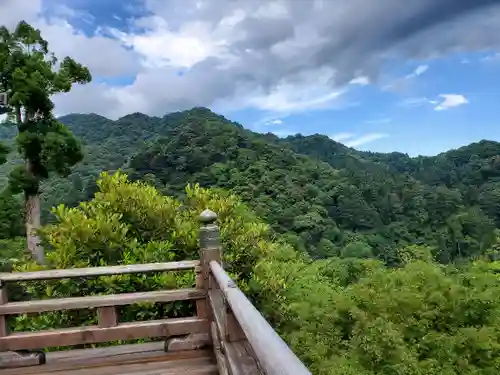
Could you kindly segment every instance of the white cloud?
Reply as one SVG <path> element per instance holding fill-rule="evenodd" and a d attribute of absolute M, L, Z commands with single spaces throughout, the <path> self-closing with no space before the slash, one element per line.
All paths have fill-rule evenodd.
<path fill-rule="evenodd" d="M 221 0 L 187 0 L 183 1 L 143 0 L 130 20 L 121 15 L 119 6 L 133 8 L 119 3 L 107 16 L 115 20 L 124 20 L 119 31 L 104 25 L 98 28 L 94 17 L 81 10 L 75 11 L 72 1 L 65 1 L 66 7 L 53 4 L 61 1 L 29 0 L 29 7 L 22 0 L 0 0 L 0 24 L 14 26 L 21 18 L 34 24 L 50 42 L 50 48 L 59 56 L 69 55 L 90 68 L 95 78 L 93 83 L 54 98 L 58 113 L 81 112 L 97 112 L 113 118 L 135 111 L 158 115 L 195 106 L 225 106 L 230 109 L 252 108 L 269 112 L 273 116 L 342 106 L 351 85 L 375 84 L 384 57 L 409 58 L 423 61 L 430 56 L 442 55 L 459 47 L 466 51 L 498 48 L 500 42 L 498 18 L 500 7 L 484 9 L 485 0 L 477 0 L 470 6 L 458 2 L 453 6 L 455 18 L 448 17 L 449 11 L 440 1 L 422 0 L 404 4 L 399 0 L 310 1 L 276 0 L 269 1 Z M 428 65 L 419 65 L 409 76 L 420 76 L 428 70 Z M 412 80 L 405 80 L 403 76 L 399 87 L 406 87 Z M 82 1 L 81 4 L 97 5 L 98 1 Z M 415 27 L 408 29 L 408 19 L 414 20 Z M 395 9 L 389 20 L 386 9 Z M 76 27 L 85 22 L 85 32 Z M 437 16 L 428 18 L 434 10 Z M 78 17 L 78 23 L 71 22 Z"/>
<path fill-rule="evenodd" d="M 405 99 L 397 104 L 403 107 L 410 108 L 418 107 L 429 104 L 436 104 L 439 102 L 431 100 L 426 97 L 412 97 L 414 98 L 409 98 Z"/>
<path fill-rule="evenodd" d="M 370 84 L 370 80 L 368 77 L 364 76 L 360 76 L 353 79 L 348 84 L 355 85 L 365 86 Z"/>
<path fill-rule="evenodd" d="M 344 144 L 348 147 L 355 147 L 370 143 L 380 139 L 385 138 L 389 136 L 388 134 L 380 133 L 371 133 L 352 139 L 352 138 Z"/>
<path fill-rule="evenodd" d="M 355 134 L 353 133 L 344 132 L 335 134 L 329 136 L 329 138 L 337 142 L 341 142 L 351 138 L 355 136 Z"/>
<path fill-rule="evenodd" d="M 160 67 L 168 65 L 189 68 L 197 63 L 201 62 L 210 57 L 219 56 L 229 56 L 226 48 L 227 42 L 224 38 L 225 33 L 212 31 L 210 23 L 204 22 L 194 22 L 183 24 L 178 31 L 172 31 L 166 21 L 160 17 L 152 16 L 147 19 L 148 30 L 144 33 L 140 34 L 128 34 L 114 29 L 110 30 L 112 34 L 118 38 L 126 45 L 142 56 L 145 65 L 151 67 Z"/>
<path fill-rule="evenodd" d="M 434 109 L 437 111 L 447 110 L 447 109 L 456 107 L 464 105 L 469 103 L 468 99 L 464 96 L 459 94 L 442 94 L 438 96 L 443 99 L 442 102 L 437 105 Z"/>
<path fill-rule="evenodd" d="M 429 65 L 419 65 L 410 73 L 405 76 L 394 79 L 389 79 L 389 83 L 382 86 L 382 91 L 393 91 L 397 92 L 406 91 L 410 88 L 416 78 L 422 75 L 429 69 Z"/>
<path fill-rule="evenodd" d="M 272 133 L 281 138 L 286 138 L 287 136 L 294 135 L 298 132 L 295 131 L 287 130 L 288 129 L 283 129 L 281 130 L 277 130 L 272 132 Z"/>
<path fill-rule="evenodd" d="M 427 65 L 420 65 L 411 73 L 409 74 L 404 78 L 409 79 L 415 78 L 425 73 L 429 68 L 429 66 Z"/>
<path fill-rule="evenodd" d="M 28 6 L 24 5 L 21 5 L 19 0 L 0 0 L 0 25 L 4 25 L 8 28 L 14 28 L 20 20 L 24 20 L 27 22 L 31 22 L 37 19 L 37 17 L 42 10 L 42 0 L 32 0 Z"/>
<path fill-rule="evenodd" d="M 254 131 L 261 132 L 268 132 L 270 127 L 276 128 L 274 127 L 282 125 L 285 123 L 284 118 L 285 118 L 289 115 L 286 113 L 281 113 L 279 118 L 276 117 L 271 114 L 268 116 L 263 117 L 259 119 L 259 120 L 252 124 L 252 128 Z"/>
<path fill-rule="evenodd" d="M 329 107 L 331 103 L 337 99 L 344 92 L 338 91 L 315 95 L 308 95 L 290 86 L 285 86 L 278 87 L 278 88 L 268 95 L 262 96 L 257 96 L 249 99 L 248 103 L 252 106 L 261 110 L 277 112 L 295 113 L 304 111 L 324 108 Z"/>
<path fill-rule="evenodd" d="M 288 114 L 320 109 L 331 107 L 335 101 L 337 101 L 341 95 L 345 93 L 346 89 L 342 89 L 332 90 L 328 83 L 335 73 L 329 68 L 318 71 L 301 72 L 300 77 L 296 77 L 297 81 L 283 81 L 279 83 L 268 93 L 251 92 L 239 99 L 239 103 L 233 102 L 233 106 L 245 107 L 249 106 L 265 111 Z"/>

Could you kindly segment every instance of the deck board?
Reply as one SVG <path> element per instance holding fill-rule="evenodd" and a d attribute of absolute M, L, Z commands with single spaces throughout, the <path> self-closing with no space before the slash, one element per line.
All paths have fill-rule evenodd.
<path fill-rule="evenodd" d="M 95 375 L 174 375 L 181 374 L 204 375 L 218 375 L 217 366 L 211 350 L 189 350 L 169 353 L 163 350 L 163 343 L 150 343 L 146 344 L 125 345 L 106 348 L 86 349 L 47 353 L 45 365 L 5 369 L 0 370 L 1 375 Z"/>

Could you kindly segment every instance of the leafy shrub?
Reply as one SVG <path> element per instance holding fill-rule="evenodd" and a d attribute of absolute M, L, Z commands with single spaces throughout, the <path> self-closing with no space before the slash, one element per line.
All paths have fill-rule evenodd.
<path fill-rule="evenodd" d="M 118 172 L 112 175 L 103 173 L 98 183 L 99 190 L 91 201 L 82 203 L 77 208 L 68 208 L 61 205 L 53 210 L 58 222 L 42 229 L 46 255 L 47 266 L 41 266 L 32 261 L 20 262 L 15 265 L 17 271 L 29 271 L 47 268 L 70 268 L 174 261 L 199 258 L 198 247 L 199 214 L 207 207 L 218 213 L 226 267 L 233 277 L 239 280 L 240 286 L 245 289 L 257 259 L 265 252 L 268 227 L 263 224 L 234 196 L 223 191 L 203 189 L 196 185 L 187 187 L 185 200 L 181 201 L 162 195 L 153 187 L 141 182 L 129 182 L 126 175 Z M 132 292 L 189 287 L 194 286 L 194 272 L 175 272 L 141 275 L 122 275 L 102 277 L 94 279 L 77 279 L 22 283 L 30 298 L 36 299 Z M 23 315 L 16 318 L 14 325 L 16 331 L 46 329 L 95 324 L 97 318 L 92 311 L 77 311 L 48 313 L 32 316 Z M 120 315 L 122 321 L 160 319 L 164 317 L 183 316 L 193 313 L 193 306 L 184 302 L 177 302 L 163 305 L 136 305 L 123 308 Z"/>

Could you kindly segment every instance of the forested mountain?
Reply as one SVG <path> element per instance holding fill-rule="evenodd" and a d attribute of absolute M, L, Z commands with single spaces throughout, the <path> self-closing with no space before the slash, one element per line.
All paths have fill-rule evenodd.
<path fill-rule="evenodd" d="M 101 171 L 115 170 L 123 166 L 129 158 L 144 147 L 146 143 L 161 135 L 169 128 L 175 125 L 180 117 L 176 112 L 160 118 L 147 116 L 139 113 L 134 113 L 113 121 L 96 114 L 72 114 L 59 118 L 80 140 L 83 144 L 85 153 L 83 161 L 76 166 L 67 178 L 54 177 L 42 184 L 42 217 L 46 221 L 54 219 L 49 213 L 51 207 L 63 203 L 70 206 L 76 205 L 81 201 L 91 197 L 95 188 L 95 180 Z M 5 185 L 7 180 L 7 176 L 13 165 L 21 163 L 21 161 L 14 150 L 10 155 L 7 164 L 0 166 L 0 181 Z M 15 126 L 0 126 L 0 139 L 11 145 L 16 134 Z"/>
<path fill-rule="evenodd" d="M 61 202 L 73 206 L 79 202 L 91 198 L 95 189 L 95 179 L 99 172 L 124 167 L 131 172 L 131 178 L 148 180 L 166 194 L 178 196 L 188 182 L 197 182 L 202 185 L 230 189 L 245 201 L 279 233 L 285 234 L 292 244 L 316 258 L 335 256 L 377 257 L 392 266 L 400 262 L 399 248 L 413 244 L 423 244 L 431 246 L 437 259 L 445 263 L 482 254 L 495 242 L 495 228 L 500 226 L 500 192 L 496 169 L 499 165 L 500 144 L 486 141 L 432 157 L 411 158 L 400 153 L 384 154 L 361 152 L 349 148 L 322 135 L 296 136 L 281 139 L 271 134 L 254 133 L 204 108 L 195 108 L 189 111 L 170 114 L 161 118 L 135 113 L 114 121 L 94 114 L 65 116 L 60 118 L 84 144 L 87 152 L 85 158 L 68 178 L 53 178 L 44 185 L 45 211 Z"/>
<path fill-rule="evenodd" d="M 497 227 L 500 227 L 500 143 L 485 140 L 465 146 L 455 150 L 451 150 L 432 157 L 410 157 L 406 154 L 394 152 L 386 154 L 382 153 L 362 152 L 350 149 L 324 136 L 315 136 L 306 137 L 298 136 L 286 138 L 283 142 L 291 145 L 296 151 L 326 162 L 336 168 L 343 167 L 351 168 L 343 159 L 345 154 L 350 154 L 353 159 L 376 162 L 393 174 L 411 177 L 427 185 L 435 187 L 442 186 L 459 191 L 465 204 L 471 206 L 478 206 L 494 220 Z"/>
<path fill-rule="evenodd" d="M 204 109 L 195 109 L 185 113 L 182 124 L 167 131 L 165 138 L 157 141 L 146 150 L 133 157 L 130 163 L 132 178 L 152 180 L 168 194 L 177 194 L 187 182 L 198 182 L 204 186 L 216 186 L 232 190 L 245 201 L 278 232 L 286 234 L 289 241 L 315 257 L 342 256 L 377 257 L 389 264 L 399 264 L 398 249 L 410 244 L 425 244 L 433 247 L 438 260 L 445 262 L 481 255 L 494 241 L 494 215 L 484 210 L 458 187 L 443 184 L 435 186 L 419 179 L 411 173 L 402 173 L 389 163 L 371 155 L 350 149 L 323 136 L 296 136 L 285 139 L 252 133 Z"/>

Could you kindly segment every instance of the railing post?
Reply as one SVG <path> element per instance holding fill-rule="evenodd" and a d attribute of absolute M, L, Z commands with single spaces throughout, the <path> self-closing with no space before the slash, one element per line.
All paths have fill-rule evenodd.
<path fill-rule="evenodd" d="M 211 316 L 210 311 L 210 307 L 208 303 L 208 293 L 211 289 L 210 272 L 210 261 L 214 260 L 220 263 L 222 258 L 221 252 L 220 235 L 219 227 L 216 223 L 217 217 L 216 213 L 207 209 L 200 214 L 199 219 L 201 224 L 199 237 L 200 243 L 200 252 L 201 270 L 198 270 L 196 286 L 205 289 L 207 296 L 206 301 L 197 301 L 197 315 L 200 317 L 207 318 Z"/>
<path fill-rule="evenodd" d="M 201 259 L 203 279 L 207 294 L 212 291 L 213 292 L 217 284 L 210 276 L 210 262 L 215 260 L 222 266 L 222 249 L 220 241 L 220 230 L 216 223 L 217 215 L 213 212 L 209 210 L 204 210 L 200 216 L 200 220 L 202 223 L 200 230 L 200 239 Z M 244 335 L 226 301 L 222 293 L 212 293 L 214 308 L 220 310 L 220 315 L 223 332 L 221 332 L 224 340 L 229 342 L 234 341 L 238 341 L 244 339 Z M 213 318 L 210 313 L 211 309 L 208 302 L 205 306 L 208 311 L 207 317 L 210 317 L 210 322 Z"/>
<path fill-rule="evenodd" d="M 114 327 L 117 326 L 118 322 L 117 310 L 115 306 L 107 306 L 105 307 L 100 307 L 97 309 L 98 321 L 98 326 L 104 328 Z"/>
<path fill-rule="evenodd" d="M 6 304 L 8 301 L 7 289 L 7 285 L 4 282 L 0 281 L 0 305 Z M 8 331 L 7 320 L 5 315 L 0 315 L 0 337 L 4 337 L 8 335 Z"/>

